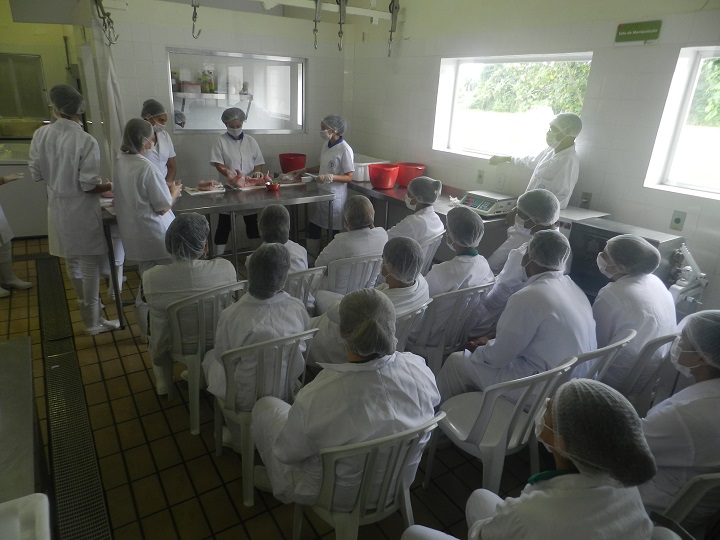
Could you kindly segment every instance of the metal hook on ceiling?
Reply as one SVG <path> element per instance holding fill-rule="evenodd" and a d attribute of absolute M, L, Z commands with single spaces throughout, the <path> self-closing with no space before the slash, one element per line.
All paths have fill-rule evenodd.
<path fill-rule="evenodd" d="M 318 50 L 318 42 L 317 38 L 318 34 L 318 24 L 321 19 L 322 9 L 322 5 L 324 0 L 315 0 L 316 5 L 314 21 L 314 27 L 313 31 L 314 35 L 314 48 Z"/>
<path fill-rule="evenodd" d="M 111 18 L 110 13 L 106 11 L 103 5 L 103 0 L 95 0 L 95 5 L 98 17 L 101 21 L 104 35 L 108 41 L 108 45 L 112 45 L 117 43 L 119 36 L 116 32 L 114 27 L 114 23 Z"/>
<path fill-rule="evenodd" d="M 191 4 L 193 8 L 192 23 L 192 36 L 194 39 L 198 39 L 202 31 L 203 30 L 199 29 L 196 34 L 196 25 L 198 16 L 197 14 L 197 10 L 199 7 L 199 0 L 191 0 Z"/>
<path fill-rule="evenodd" d="M 339 51 L 343 51 L 343 26 L 346 21 L 346 4 L 347 0 L 336 0 L 339 7 L 339 33 L 338 31 L 339 42 L 338 47 Z"/>
<path fill-rule="evenodd" d="M 393 38 L 393 33 L 397 32 L 397 21 L 400 8 L 400 0 L 391 0 L 389 6 L 389 10 L 391 14 L 391 24 L 389 33 L 388 46 L 388 57 L 392 56 L 391 55 L 391 50 Z"/>

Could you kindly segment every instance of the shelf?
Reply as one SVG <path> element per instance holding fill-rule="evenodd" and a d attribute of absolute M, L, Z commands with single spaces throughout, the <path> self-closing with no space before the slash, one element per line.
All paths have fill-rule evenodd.
<path fill-rule="evenodd" d="M 178 98 L 187 99 L 210 99 L 223 100 L 230 99 L 239 101 L 248 100 L 252 101 L 252 94 L 230 94 L 208 93 L 195 93 L 177 92 L 173 92 L 173 95 Z"/>

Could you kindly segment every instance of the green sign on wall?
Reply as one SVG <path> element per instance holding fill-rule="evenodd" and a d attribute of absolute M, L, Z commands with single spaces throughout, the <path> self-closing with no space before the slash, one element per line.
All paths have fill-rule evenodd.
<path fill-rule="evenodd" d="M 639 42 L 656 41 L 659 37 L 662 21 L 660 20 L 649 21 L 618 24 L 615 40 L 616 43 Z"/>

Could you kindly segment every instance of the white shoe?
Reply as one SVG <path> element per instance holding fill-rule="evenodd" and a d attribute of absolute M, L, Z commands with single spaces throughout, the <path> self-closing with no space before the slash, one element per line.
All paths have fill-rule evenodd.
<path fill-rule="evenodd" d="M 9 297 L 11 293 L 7 290 L 1 287 L 0 288 L 0 298 Z"/>
<path fill-rule="evenodd" d="M 16 289 L 23 290 L 31 288 L 33 284 L 29 282 L 23 281 L 13 275 L 13 279 L 11 279 L 6 282 L 2 283 L 5 287 Z"/>
<path fill-rule="evenodd" d="M 103 318 L 100 318 L 100 323 L 96 326 L 86 328 L 86 333 L 89 335 L 96 335 L 105 332 L 117 330 L 121 327 L 118 320 L 113 320 L 109 321 Z"/>
<path fill-rule="evenodd" d="M 238 445 L 236 445 L 232 437 L 232 434 L 227 426 L 223 426 L 222 431 L 222 443 L 223 447 L 229 448 L 233 450 L 233 451 L 237 453 L 241 453 L 241 447 Z"/>
<path fill-rule="evenodd" d="M 188 381 L 188 370 L 183 370 L 180 375 L 182 380 L 187 381 Z"/>

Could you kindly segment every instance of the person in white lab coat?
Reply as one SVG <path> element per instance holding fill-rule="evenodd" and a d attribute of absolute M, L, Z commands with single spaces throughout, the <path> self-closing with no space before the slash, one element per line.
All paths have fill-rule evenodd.
<path fill-rule="evenodd" d="M 69 85 L 56 85 L 49 91 L 56 122 L 36 130 L 31 143 L 29 165 L 34 181 L 46 181 L 48 200 L 48 228 L 49 246 L 51 255 L 65 258 L 67 272 L 76 293 L 86 332 L 92 335 L 119 328 L 119 322 L 105 320 L 101 315 L 101 306 L 99 294 L 99 276 L 102 259 L 106 256 L 107 246 L 104 237 L 99 194 L 112 189 L 112 183 L 104 182 L 100 176 L 100 153 L 97 141 L 82 129 L 81 117 L 85 109 L 84 97 Z"/>
<path fill-rule="evenodd" d="M 221 359 L 222 354 L 233 349 L 299 333 L 309 329 L 310 322 L 305 307 L 299 299 L 292 297 L 282 290 L 289 270 L 290 258 L 288 251 L 281 244 L 271 243 L 260 246 L 254 253 L 248 267 L 248 291 L 235 303 L 221 313 L 216 331 L 214 349 L 207 352 L 202 364 L 208 386 L 208 391 L 224 401 L 226 391 L 226 375 Z M 255 367 L 240 362 L 235 370 L 235 382 L 237 387 L 236 406 L 241 410 L 250 410 L 255 400 Z M 302 342 L 292 358 L 286 360 L 292 378 L 299 379 L 305 370 L 303 354 L 306 345 Z M 240 431 L 232 422 L 224 434 L 224 441 L 238 448 L 241 441 Z M 277 398 L 292 401 L 294 396 L 281 395 Z"/>
<path fill-rule="evenodd" d="M 164 107 L 161 103 L 153 99 L 148 99 L 143 104 L 141 111 L 141 117 L 152 125 L 153 135 L 152 139 L 155 144 L 146 154 L 147 159 L 156 166 L 168 185 L 174 184 L 177 172 L 176 161 L 176 154 L 172 140 L 166 130 L 169 116 Z"/>
<path fill-rule="evenodd" d="M 388 230 L 388 237 L 393 238 L 403 236 L 413 238 L 420 244 L 441 233 L 445 230 L 442 222 L 434 210 L 433 205 L 442 192 L 442 181 L 423 176 L 412 180 L 408 186 L 405 198 L 405 203 L 408 209 L 414 212 Z"/>
<path fill-rule="evenodd" d="M 299 272 L 308 269 L 307 254 L 305 248 L 289 239 L 290 225 L 290 216 L 286 207 L 280 204 L 274 204 L 263 209 L 258 218 L 258 228 L 260 236 L 264 244 L 271 243 L 278 243 L 284 245 L 290 255 L 290 266 L 289 273 Z M 247 266 L 251 257 L 251 255 L 246 258 L 245 265 Z"/>
<path fill-rule="evenodd" d="M 568 204 L 579 175 L 579 161 L 575 148 L 575 140 L 582 130 L 582 121 L 577 115 L 570 113 L 560 113 L 550 123 L 546 136 L 547 148 L 537 155 L 524 157 L 496 156 L 491 157 L 488 163 L 492 165 L 509 162 L 526 167 L 533 171 L 526 191 L 541 188 L 549 190 L 557 196 L 561 209 L 566 208 Z"/>
<path fill-rule="evenodd" d="M 245 177 L 260 171 L 265 163 L 263 155 L 256 140 L 243 132 L 243 124 L 246 119 L 246 114 L 241 108 L 233 107 L 227 109 L 222 113 L 221 118 L 226 127 L 226 132 L 217 139 L 212 148 L 210 158 L 211 164 L 217 169 L 220 181 L 224 183 L 230 182 L 237 186 L 236 178 L 241 175 Z M 219 214 L 214 240 L 216 257 L 223 254 L 231 231 L 231 222 L 229 214 Z M 257 224 L 257 213 L 243 213 L 247 237 L 251 242 L 256 241 L 260 237 Z M 254 181 L 245 179 L 241 185 L 253 185 Z"/>
<path fill-rule="evenodd" d="M 343 209 L 347 196 L 347 183 L 351 182 L 354 169 L 354 152 L 343 136 L 347 128 L 347 122 L 344 117 L 337 115 L 329 115 L 322 119 L 321 124 L 320 135 L 324 142 L 321 148 L 319 166 L 292 171 L 287 175 L 298 177 L 305 173 L 318 173 L 317 182 L 320 183 L 319 190 L 334 193 L 335 197 L 332 203 L 333 215 L 333 228 L 335 232 L 339 231 L 343 225 Z M 321 242 L 321 230 L 327 228 L 329 221 L 328 202 L 318 202 L 309 204 L 309 222 L 306 238 L 306 245 L 309 253 L 316 257 L 320 250 Z"/>
<path fill-rule="evenodd" d="M 261 398 L 252 410 L 252 434 L 265 465 L 274 496 L 284 503 L 312 504 L 317 499 L 322 473 L 319 451 L 325 448 L 362 442 L 390 435 L 419 425 L 432 419 L 439 396 L 433 375 L 420 356 L 395 351 L 395 312 L 389 297 L 376 289 L 363 289 L 346 295 L 340 305 L 340 333 L 345 343 L 347 363 L 341 364 L 326 364 L 316 378 L 299 392 L 292 406 L 272 397 Z M 362 464 L 354 462 L 345 462 L 339 472 L 340 480 L 335 499 L 338 511 L 349 510 L 356 498 Z M 422 450 L 421 444 L 402 480 L 408 485 L 414 478 Z"/>
<path fill-rule="evenodd" d="M 28 289 L 32 287 L 32 283 L 21 280 L 14 274 L 12 263 L 12 241 L 14 235 L 12 230 L 1 206 L 0 207 L 0 284 L 11 289 Z M 0 185 L 4 185 L 8 183 L 22 179 L 24 175 L 23 173 L 16 173 L 3 176 L 0 176 Z M 0 298 L 9 296 L 11 292 L 0 286 Z"/>
<path fill-rule="evenodd" d="M 659 265 L 661 258 L 658 250 L 641 237 L 629 233 L 610 238 L 602 252 L 598 254 L 597 263 L 601 273 L 613 281 L 599 291 L 593 306 L 598 347 L 604 347 L 616 341 L 619 335 L 630 329 L 636 330 L 637 334 L 620 352 L 608 368 L 602 381 L 615 388 L 620 387 L 634 365 L 634 361 L 646 343 L 653 339 L 674 333 L 676 326 L 676 312 L 673 298 L 664 283 L 652 273 Z M 634 389 L 629 390 L 631 395 L 642 389 L 667 352 L 668 346 L 659 348 L 646 366 Z"/>
<path fill-rule="evenodd" d="M 532 375 L 561 365 L 567 358 L 596 349 L 595 325 L 590 304 L 583 292 L 563 271 L 570 249 L 568 239 L 558 231 L 547 230 L 535 233 L 522 260 L 522 266 L 528 277 L 527 284 L 511 297 L 499 321 L 496 336 L 490 335 L 468 343 L 466 350 L 449 355 L 438 376 L 438 384 L 443 400 L 462 393 L 481 390 L 491 385 Z"/>
<path fill-rule="evenodd" d="M 172 346 L 170 328 L 166 308 L 171 304 L 207 290 L 236 282 L 236 272 L 231 262 L 221 258 L 205 260 L 207 253 L 207 239 L 211 228 L 205 216 L 195 213 L 179 215 L 169 226 L 165 238 L 165 246 L 172 259 L 172 264 L 156 266 L 146 271 L 142 277 L 142 285 L 145 297 L 150 309 L 150 330 L 149 348 L 152 358 L 155 377 L 156 390 L 159 395 L 167 394 L 167 384 L 173 382 L 164 380 L 164 371 L 159 368 L 172 362 L 170 351 Z M 185 331 L 194 331 L 194 328 L 187 327 Z"/>
<path fill-rule="evenodd" d="M 396 314 L 400 315 L 419 308 L 429 299 L 428 285 L 425 279 L 420 273 L 423 261 L 423 250 L 415 240 L 405 237 L 398 237 L 388 241 L 383 250 L 383 262 L 381 271 L 384 281 L 375 288 L 387 295 L 393 304 Z M 338 364 L 346 361 L 343 342 L 340 336 L 339 324 L 340 324 L 339 308 L 342 296 L 337 294 L 337 301 L 331 305 L 325 313 L 311 320 L 311 327 L 319 329 L 312 341 L 308 356 L 308 365 L 315 366 L 324 363 Z"/>
<path fill-rule="evenodd" d="M 720 471 L 720 423 L 717 418 L 720 407 L 720 310 L 706 310 L 687 316 L 679 339 L 673 343 L 670 353 L 670 360 L 682 376 L 694 379 L 695 383 L 651 408 L 642 422 L 644 434 L 657 463 L 658 473 L 653 479 L 639 488 L 647 510 L 663 513 L 674 497 L 687 482 L 697 475 Z M 683 524 L 693 528 L 720 508 L 720 497 L 716 494 L 705 498 Z"/>
<path fill-rule="evenodd" d="M 527 281 L 521 262 L 523 257 L 527 251 L 529 240 L 535 232 L 557 228 L 560 211 L 559 202 L 553 193 L 543 189 L 536 189 L 524 193 L 518 200 L 518 213 L 522 218 L 526 213 L 528 217 L 522 224 L 522 228 L 530 234 L 528 241 L 513 249 L 507 255 L 507 259 L 492 288 L 483 298 L 474 316 L 475 323 L 470 333 L 471 338 L 484 336 L 493 331 L 511 295 L 521 289 Z M 516 238 L 508 238 L 508 243 Z"/>
<path fill-rule="evenodd" d="M 129 120 L 124 129 L 123 140 L 116 164 L 116 180 L 113 192 L 119 230 L 126 254 L 127 259 L 138 262 L 138 272 L 141 278 L 145 271 L 159 264 L 168 264 L 172 261 L 165 247 L 165 237 L 167 229 L 175 217 L 171 209 L 181 192 L 182 185 L 174 183 L 170 185 L 166 184 L 158 168 L 149 161 L 146 156 L 153 146 L 152 136 L 154 128 L 146 121 L 139 118 Z M 136 315 L 142 339 L 147 336 L 149 308 L 143 298 L 141 286 L 136 297 Z"/>

